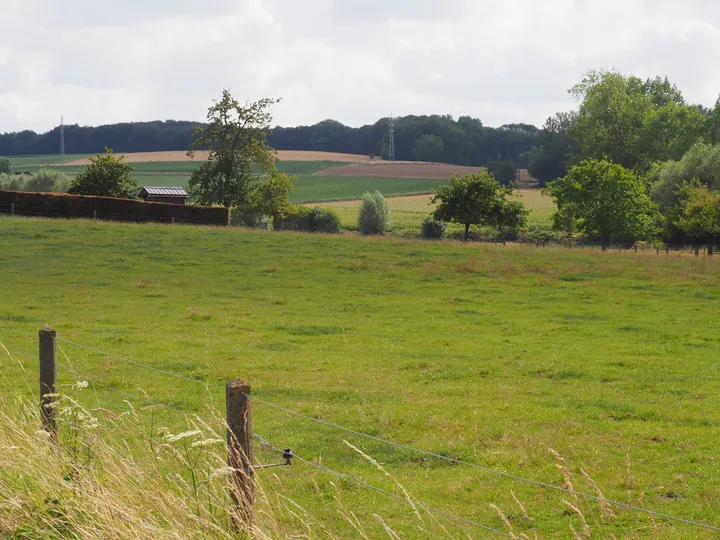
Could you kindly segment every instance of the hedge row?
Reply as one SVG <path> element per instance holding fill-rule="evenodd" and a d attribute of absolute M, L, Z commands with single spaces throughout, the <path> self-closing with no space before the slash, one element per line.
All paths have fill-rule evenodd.
<path fill-rule="evenodd" d="M 63 217 L 94 218 L 133 222 L 142 221 L 170 222 L 174 221 L 208 225 L 220 225 L 225 226 L 229 224 L 229 214 L 226 208 L 168 204 L 127 199 L 50 193 L 41 193 L 10 191 L 0 191 L 0 211 L 8 213 L 14 204 L 15 215 L 36 215 L 48 217 Z"/>

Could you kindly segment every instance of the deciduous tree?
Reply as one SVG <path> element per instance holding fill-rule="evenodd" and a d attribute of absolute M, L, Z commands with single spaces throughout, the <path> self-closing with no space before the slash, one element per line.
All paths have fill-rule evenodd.
<path fill-rule="evenodd" d="M 498 227 L 519 228 L 525 225 L 528 212 L 520 201 L 509 200 L 513 195 L 512 188 L 501 185 L 494 176 L 485 172 L 462 176 L 452 175 L 448 184 L 441 186 L 435 193 L 431 202 L 439 204 L 433 214 L 435 220 L 459 223 L 465 226 L 464 236 L 465 240 L 469 240 L 469 230 L 472 225 L 480 227 L 485 226 Z"/>
<path fill-rule="evenodd" d="M 132 166 L 124 161 L 124 156 L 116 157 L 111 149 L 106 148 L 106 154 L 98 154 L 94 157 L 90 157 L 90 163 L 84 171 L 77 175 L 71 183 L 68 193 L 82 195 L 90 195 L 132 199 L 137 198 L 140 189 L 132 174 Z"/>
<path fill-rule="evenodd" d="M 197 150 L 204 149 L 208 150 L 208 159 L 192 175 L 188 185 L 192 199 L 202 204 L 221 204 L 227 208 L 246 205 L 254 181 L 262 175 L 273 175 L 276 171 L 275 165 L 277 161 L 276 152 L 265 143 L 272 116 L 269 108 L 279 100 L 267 98 L 243 105 L 233 98 L 229 90 L 224 90 L 221 99 L 214 102 L 208 111 L 207 125 L 197 128 L 194 144 L 187 155 L 194 157 Z"/>
<path fill-rule="evenodd" d="M 656 205 L 650 200 L 643 182 L 634 172 L 614 163 L 604 160 L 586 160 L 571 168 L 567 175 L 550 183 L 546 189 L 558 207 L 553 219 L 555 228 L 571 233 L 576 230 L 582 233 L 600 237 L 603 249 L 607 248 L 614 237 L 631 238 L 645 237 L 658 231 L 659 214 Z"/>

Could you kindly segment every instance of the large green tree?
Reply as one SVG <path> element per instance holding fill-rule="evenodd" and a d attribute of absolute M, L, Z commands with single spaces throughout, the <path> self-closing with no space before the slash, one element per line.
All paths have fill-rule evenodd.
<path fill-rule="evenodd" d="M 679 199 L 676 226 L 681 230 L 694 239 L 695 243 L 707 244 L 710 248 L 709 253 L 712 254 L 713 245 L 720 240 L 720 192 L 711 191 L 708 187 L 696 180 L 683 184 L 678 193 Z"/>
<path fill-rule="evenodd" d="M 525 226 L 528 212 L 520 201 L 512 200 L 514 193 L 512 188 L 501 185 L 493 175 L 484 172 L 462 176 L 452 175 L 448 184 L 441 186 L 434 194 L 432 203 L 438 203 L 433 215 L 437 221 L 455 222 L 465 226 L 464 236 L 465 240 L 469 240 L 469 233 L 471 225 L 510 228 L 516 229 Z"/>
<path fill-rule="evenodd" d="M 652 171 L 650 176 L 654 181 L 652 188 L 652 198 L 660 207 L 663 212 L 669 212 L 678 202 L 679 189 L 688 181 L 697 180 L 711 189 L 720 191 L 720 145 L 714 146 L 700 142 L 691 147 L 678 161 L 670 161 L 657 165 Z"/>
<path fill-rule="evenodd" d="M 284 218 L 293 213 L 295 206 L 290 202 L 289 197 L 293 190 L 294 186 L 295 177 L 279 172 L 274 172 L 268 177 L 253 187 L 250 197 L 248 199 L 248 212 L 272 217 L 274 229 L 278 229 L 279 224 Z"/>
<path fill-rule="evenodd" d="M 132 174 L 132 166 L 124 161 L 124 156 L 116 157 L 111 149 L 106 148 L 106 154 L 98 154 L 94 157 L 90 157 L 90 163 L 85 170 L 76 176 L 71 183 L 68 194 L 89 195 L 132 199 L 137 197 L 140 189 Z"/>
<path fill-rule="evenodd" d="M 227 208 L 234 206 L 245 206 L 254 183 L 263 175 L 271 175 L 275 173 L 277 159 L 275 151 L 265 143 L 272 118 L 270 109 L 278 100 L 266 98 L 250 103 L 242 104 L 233 98 L 229 90 L 224 90 L 221 99 L 215 101 L 208 111 L 207 125 L 197 128 L 194 143 L 188 155 L 194 158 L 197 150 L 208 150 L 207 160 L 192 175 L 188 184 L 190 195 L 193 200 L 202 204 L 221 204 Z"/>
<path fill-rule="evenodd" d="M 600 237 L 603 249 L 607 249 L 613 239 L 634 239 L 648 236 L 658 231 L 659 214 L 656 205 L 650 200 L 643 182 L 637 174 L 621 165 L 604 160 L 594 160 L 590 159 L 572 167 L 566 176 L 550 183 L 546 189 L 557 205 L 554 221 L 555 228 L 570 233 L 577 232 Z"/>
<path fill-rule="evenodd" d="M 707 130 L 707 118 L 698 107 L 686 105 L 680 91 L 666 79 L 657 78 L 645 80 L 613 71 L 589 71 L 580 83 L 570 90 L 580 103 L 576 125 L 573 133 L 580 143 L 583 158 L 606 159 L 640 172 L 646 172 L 654 162 L 680 158 Z"/>

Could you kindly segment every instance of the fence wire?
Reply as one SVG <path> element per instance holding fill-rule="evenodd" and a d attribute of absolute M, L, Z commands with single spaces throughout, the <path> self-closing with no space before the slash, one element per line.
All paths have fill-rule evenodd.
<path fill-rule="evenodd" d="M 370 440 L 408 451 L 456 464 L 470 467 L 490 474 L 542 488 L 576 496 L 598 502 L 603 501 L 614 506 L 664 519 L 713 531 L 720 532 L 720 528 L 699 522 L 685 519 L 611 499 L 601 498 L 599 496 L 581 492 L 535 480 L 526 478 L 480 465 L 409 446 L 371 435 L 331 422 L 316 418 L 270 402 L 252 395 L 247 395 L 248 398 L 269 407 L 306 420 L 336 429 Z M 225 387 L 193 379 L 109 353 L 96 348 L 56 337 L 58 342 L 62 342 L 139 367 L 189 382 L 225 391 Z M 1 327 L 0 330 L 8 330 L 19 334 L 36 335 L 32 333 Z M 175 411 L 184 414 L 189 414 L 182 411 Z M 165 406 L 159 403 L 154 403 L 160 406 Z"/>

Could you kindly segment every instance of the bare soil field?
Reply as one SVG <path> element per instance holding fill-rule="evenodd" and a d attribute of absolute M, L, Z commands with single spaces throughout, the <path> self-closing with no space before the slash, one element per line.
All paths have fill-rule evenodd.
<path fill-rule="evenodd" d="M 360 162 L 367 162 L 369 157 L 362 155 L 323 152 L 285 150 L 279 150 L 277 155 L 281 161 L 324 161 L 347 162 L 353 163 Z M 186 161 L 190 159 L 187 155 L 185 151 L 166 151 L 164 152 L 147 152 L 119 154 L 124 156 L 128 163 L 167 162 Z M 85 165 L 89 164 L 88 158 L 82 158 L 63 163 L 61 165 Z M 202 160 L 206 159 L 206 152 L 196 152 L 195 160 Z"/>
<path fill-rule="evenodd" d="M 366 163 L 358 163 L 322 170 L 316 175 L 331 176 L 362 177 L 395 178 L 429 179 L 447 180 L 452 172 L 461 175 L 479 172 L 485 168 L 421 162 L 368 162 Z"/>

